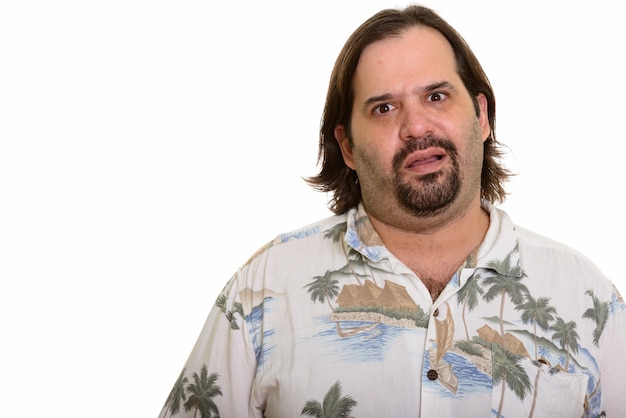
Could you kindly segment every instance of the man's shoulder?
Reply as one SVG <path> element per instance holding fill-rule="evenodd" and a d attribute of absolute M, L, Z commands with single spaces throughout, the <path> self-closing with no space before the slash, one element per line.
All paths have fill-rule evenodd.
<path fill-rule="evenodd" d="M 577 266 L 586 270 L 597 271 L 597 267 L 593 261 L 586 255 L 577 249 L 557 239 L 520 225 L 513 222 L 505 211 L 498 209 L 491 215 L 495 215 L 492 219 L 497 219 L 500 229 L 498 237 L 500 242 L 504 241 L 515 244 L 520 252 L 520 256 L 524 264 L 533 263 L 538 263 L 544 266 L 553 265 L 564 265 Z"/>
<path fill-rule="evenodd" d="M 598 269 L 595 263 L 586 255 L 577 249 L 565 243 L 545 235 L 523 227 L 517 226 L 515 228 L 520 246 L 520 250 L 537 261 L 538 257 L 544 263 L 550 262 L 555 263 L 564 263 L 576 265 L 579 268 L 589 269 L 595 271 Z"/>
<path fill-rule="evenodd" d="M 282 233 L 276 236 L 273 242 L 275 245 L 282 244 L 309 238 L 322 236 L 336 228 L 344 229 L 348 215 L 344 214 L 342 215 L 332 215 L 327 217 L 305 225 L 296 229 Z"/>
<path fill-rule="evenodd" d="M 317 241 L 331 239 L 327 242 L 338 242 L 340 238 L 346 229 L 347 218 L 347 214 L 341 215 L 331 215 L 293 230 L 279 234 L 260 248 L 244 263 L 243 268 L 255 260 L 273 255 L 281 257 L 288 253 L 292 256 L 300 252 L 301 253 L 303 248 L 309 245 L 314 245 L 313 242 Z"/>
<path fill-rule="evenodd" d="M 582 253 L 565 243 L 531 229 L 529 229 L 514 222 L 509 216 L 507 212 L 499 208 L 490 207 L 489 209 L 491 213 L 491 221 L 497 223 L 498 233 L 498 238 L 506 237 L 512 242 L 516 242 L 523 247 L 544 251 L 551 251 L 570 254 L 577 256 L 585 257 Z"/>
<path fill-rule="evenodd" d="M 521 243 L 525 244 L 530 246 L 555 250 L 580 254 L 577 250 L 564 243 L 553 238 L 530 229 L 517 225 L 515 227 L 516 232 Z"/>

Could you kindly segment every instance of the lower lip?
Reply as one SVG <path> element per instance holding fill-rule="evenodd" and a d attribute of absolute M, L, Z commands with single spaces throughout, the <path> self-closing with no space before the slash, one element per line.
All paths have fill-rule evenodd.
<path fill-rule="evenodd" d="M 413 173 L 418 174 L 429 174 L 437 171 L 441 168 L 445 161 L 445 157 L 437 158 L 439 157 L 432 157 L 418 162 L 407 168 L 407 170 Z"/>

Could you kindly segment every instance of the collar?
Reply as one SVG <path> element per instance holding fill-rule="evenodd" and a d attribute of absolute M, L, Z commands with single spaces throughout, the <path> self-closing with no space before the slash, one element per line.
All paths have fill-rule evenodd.
<path fill-rule="evenodd" d="M 506 212 L 483 200 L 481 204 L 482 208 L 490 214 L 490 224 L 482 243 L 476 251 L 469 255 L 462 269 L 470 269 L 483 268 L 493 270 L 500 275 L 506 276 L 521 277 L 523 272 L 520 266 L 519 243 L 517 234 L 514 225 Z M 380 237 L 373 227 L 362 203 L 350 210 L 347 215 L 347 228 L 345 236 L 345 245 L 361 254 L 372 262 L 379 262 L 386 259 L 394 258 L 384 245 Z"/>

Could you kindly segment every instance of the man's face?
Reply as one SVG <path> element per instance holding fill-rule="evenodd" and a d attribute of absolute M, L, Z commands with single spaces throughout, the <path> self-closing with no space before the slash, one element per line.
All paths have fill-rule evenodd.
<path fill-rule="evenodd" d="M 486 100 L 483 95 L 476 96 L 481 112 L 477 117 L 473 101 L 456 71 L 456 63 L 451 46 L 439 32 L 429 28 L 419 26 L 410 29 L 399 36 L 376 42 L 366 47 L 360 58 L 353 81 L 354 97 L 350 137 L 341 124 L 335 130 L 346 164 L 358 173 L 364 203 L 371 215 L 392 224 L 397 214 L 422 217 L 436 216 L 455 206 L 462 207 L 480 196 L 480 179 L 483 155 L 483 143 L 490 133 L 486 110 Z"/>

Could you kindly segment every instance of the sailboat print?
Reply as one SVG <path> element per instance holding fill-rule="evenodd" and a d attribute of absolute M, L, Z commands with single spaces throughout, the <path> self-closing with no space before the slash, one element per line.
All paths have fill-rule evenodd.
<path fill-rule="evenodd" d="M 382 332 L 376 329 L 380 323 L 380 319 L 379 321 L 367 325 L 348 328 L 342 328 L 339 321 L 336 322 L 337 334 L 342 338 L 346 338 L 365 333 L 370 335 L 366 338 L 371 338 L 377 335 L 380 335 Z"/>
<path fill-rule="evenodd" d="M 454 323 L 451 315 L 447 314 L 449 309 L 445 309 L 446 313 L 445 318 L 441 320 L 435 318 L 436 344 L 435 348 L 432 347 L 428 349 L 428 353 L 431 367 L 438 373 L 437 381 L 441 383 L 446 389 L 456 395 L 458 388 L 458 379 L 452 370 L 450 364 L 443 360 L 444 354 L 452 347 L 454 332 Z M 450 308 L 447 302 L 445 304 L 446 308 Z"/>

